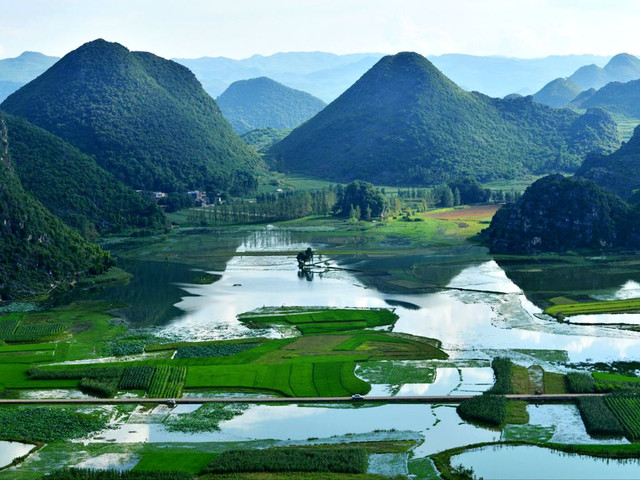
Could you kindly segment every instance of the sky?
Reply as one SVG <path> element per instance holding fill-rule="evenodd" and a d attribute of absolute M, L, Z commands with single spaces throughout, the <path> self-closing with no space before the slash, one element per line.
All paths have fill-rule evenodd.
<path fill-rule="evenodd" d="M 424 55 L 459 53 L 534 58 L 550 55 L 583 54 L 611 55 L 622 52 L 640 54 L 640 0 L 0 0 L 0 58 L 16 57 L 24 51 L 37 51 L 50 55 L 61 56 L 89 41 L 99 38 L 120 43 L 132 50 L 148 51 L 167 58 L 196 58 L 204 56 L 224 56 L 238 59 L 257 54 L 267 55 L 288 51 L 325 51 L 339 54 L 362 52 L 396 53 L 400 51 L 415 51 Z"/>

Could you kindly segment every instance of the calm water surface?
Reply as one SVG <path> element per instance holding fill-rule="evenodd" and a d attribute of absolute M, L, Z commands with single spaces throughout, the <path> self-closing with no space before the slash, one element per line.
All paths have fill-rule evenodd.
<path fill-rule="evenodd" d="M 397 307 L 396 312 L 400 317 L 393 331 L 441 339 L 445 349 L 455 357 L 491 358 L 497 351 L 516 349 L 564 350 L 572 362 L 639 358 L 640 354 L 640 333 L 601 326 L 562 324 L 541 314 L 541 310 L 532 304 L 494 261 L 471 265 L 452 278 L 447 286 L 474 291 L 453 290 L 417 295 L 389 295 L 363 285 L 352 272 L 341 270 L 329 270 L 310 279 L 298 276 L 296 261 L 290 256 L 271 255 L 259 256 L 242 254 L 248 252 L 274 252 L 301 249 L 307 247 L 290 236 L 269 237 L 268 230 L 251 235 L 238 249 L 238 254 L 228 262 L 225 271 L 219 272 L 221 279 L 210 285 L 179 284 L 186 295 L 174 306 L 184 313 L 158 332 L 162 335 L 195 339 L 218 339 L 237 338 L 255 335 L 282 336 L 277 330 L 259 331 L 249 330 L 236 319 L 237 314 L 264 306 L 298 305 L 315 306 L 388 307 L 387 300 L 398 300 L 415 306 L 411 308 Z M 635 290 L 635 284 L 622 284 L 620 289 L 626 292 Z M 631 315 L 629 322 L 640 322 L 640 315 Z"/>
<path fill-rule="evenodd" d="M 0 467 L 3 467 L 12 463 L 15 458 L 25 455 L 35 447 L 32 445 L 24 444 L 16 442 L 0 441 Z"/>
<path fill-rule="evenodd" d="M 523 446 L 512 447 L 508 446 L 493 446 L 474 450 L 452 457 L 452 465 L 462 465 L 473 468 L 474 474 L 487 480 L 501 479 L 510 480 L 526 479 L 555 480 L 640 479 L 640 460 L 623 460 L 601 459 L 592 457 L 569 454 L 539 447 Z"/>

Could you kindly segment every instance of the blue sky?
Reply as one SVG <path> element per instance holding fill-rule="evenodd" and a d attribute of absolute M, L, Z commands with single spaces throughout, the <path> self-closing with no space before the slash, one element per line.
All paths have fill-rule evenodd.
<path fill-rule="evenodd" d="M 393 53 L 407 49 L 424 54 L 460 53 L 525 57 L 539 57 L 554 54 L 589 53 L 606 55 L 624 52 L 640 54 L 640 0 L 292 0 L 0 0 L 0 58 L 14 57 L 27 50 L 60 56 L 97 37 L 118 42 L 133 50 L 146 50 L 168 58 L 177 57 L 224 56 L 242 59 L 256 53 L 266 55 L 282 51 L 325 51 L 337 53 L 370 52 Z"/>

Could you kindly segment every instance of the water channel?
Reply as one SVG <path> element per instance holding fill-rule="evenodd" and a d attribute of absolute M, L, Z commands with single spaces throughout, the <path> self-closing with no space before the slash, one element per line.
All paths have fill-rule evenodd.
<path fill-rule="evenodd" d="M 203 340 L 240 338 L 250 336 L 281 337 L 292 332 L 273 329 L 249 330 L 235 318 L 238 314 L 261 307 L 286 305 L 352 307 L 394 307 L 399 318 L 392 331 L 440 339 L 451 358 L 448 362 L 404 366 L 408 368 L 424 367 L 427 380 L 421 383 L 394 383 L 376 382 L 375 365 L 358 367 L 357 374 L 372 383 L 374 394 L 434 394 L 480 392 L 491 386 L 492 376 L 488 361 L 496 355 L 508 355 L 525 364 L 539 363 L 549 370 L 562 370 L 565 362 L 590 362 L 640 358 L 640 333 L 601 325 L 584 325 L 560 323 L 542 313 L 494 260 L 476 261 L 457 269 L 448 282 L 449 289 L 421 294 L 386 293 L 368 285 L 354 272 L 356 263 L 344 264 L 339 257 L 323 259 L 329 268 L 322 268 L 312 276 L 299 276 L 293 255 L 277 253 L 304 250 L 309 244 L 292 232 L 274 234 L 270 228 L 245 234 L 224 269 L 202 269 L 221 277 L 211 285 L 197 285 L 187 282 L 193 267 L 170 267 L 177 273 L 166 287 L 181 293 L 172 305 L 175 315 L 160 322 L 142 322 L 156 335 L 174 339 Z M 252 406 L 233 419 L 221 423 L 218 432 L 188 433 L 170 432 L 162 422 L 169 416 L 188 412 L 162 410 L 134 415 L 88 442 L 141 443 L 241 441 L 273 439 L 283 442 L 303 442 L 309 439 L 379 439 L 382 431 L 404 432 L 422 441 L 413 454 L 420 457 L 456 446 L 493 441 L 520 434 L 517 430 L 495 431 L 464 423 L 451 405 L 393 405 L 340 408 L 291 406 Z M 596 472 L 600 461 L 559 455 L 548 450 L 519 450 L 496 449 L 462 455 L 458 460 L 486 478 L 497 478 L 484 465 L 502 464 L 501 455 L 536 458 L 537 465 L 562 465 L 547 469 L 550 478 L 578 478 L 557 476 L 559 472 L 570 471 L 574 464 L 584 465 L 584 472 Z M 574 405 L 538 407 L 530 411 L 531 423 L 559 443 L 594 442 L 585 431 Z M 612 298 L 624 298 L 639 287 L 632 278 L 615 285 L 610 285 L 600 293 Z M 630 324 L 640 323 L 640 315 L 617 317 Z M 145 268 L 167 269 L 164 265 L 147 263 Z M 485 455 L 495 460 L 478 460 Z M 396 262 L 404 262 L 401 253 Z"/>

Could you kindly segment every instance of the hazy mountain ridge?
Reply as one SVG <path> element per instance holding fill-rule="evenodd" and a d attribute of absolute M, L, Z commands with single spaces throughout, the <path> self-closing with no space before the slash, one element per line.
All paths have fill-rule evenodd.
<path fill-rule="evenodd" d="M 35 78 L 55 63 L 60 58 L 47 56 L 37 52 L 24 52 L 20 56 L 13 58 L 8 58 L 0 60 L 0 102 L 23 85 Z"/>
<path fill-rule="evenodd" d="M 602 148 L 611 150 L 619 144 L 615 124 L 608 115 L 601 112 L 584 117 L 567 110 L 560 111 L 535 104 L 529 96 L 504 100 L 462 90 L 426 59 L 418 54 L 406 52 L 384 58 L 339 98 L 272 148 L 269 153 L 277 166 L 332 180 L 349 181 L 357 178 L 385 184 L 435 184 L 459 175 L 472 175 L 481 180 L 516 177 L 520 175 L 574 170 L 580 164 L 582 155 L 593 149 Z"/>
<path fill-rule="evenodd" d="M 246 188 L 246 174 L 261 164 L 257 155 L 243 143 L 223 117 L 215 101 L 206 94 L 193 74 L 181 65 L 144 52 L 131 52 L 119 44 L 96 40 L 82 46 L 64 57 L 46 72 L 7 98 L 1 108 L 59 136 L 84 152 L 95 156 L 99 164 L 125 183 L 137 189 L 173 191 L 201 188 L 217 189 Z"/>
<path fill-rule="evenodd" d="M 294 128 L 310 118 L 327 105 L 323 101 L 305 92 L 287 87 L 266 77 L 234 82 L 216 101 L 224 115 L 237 133 L 242 134 L 260 128 L 289 129 Z"/>
<path fill-rule="evenodd" d="M 633 55 L 622 53 L 614 56 L 603 68 L 593 65 L 586 65 L 580 68 L 567 78 L 555 78 L 534 95 L 534 99 L 540 103 L 555 107 L 560 107 L 569 105 L 573 108 L 582 108 L 580 103 L 576 101 L 576 97 L 584 90 L 605 88 L 610 82 L 618 82 L 623 83 L 640 78 L 640 60 Z M 595 104 L 589 106 L 604 106 Z"/>

